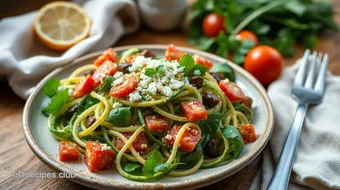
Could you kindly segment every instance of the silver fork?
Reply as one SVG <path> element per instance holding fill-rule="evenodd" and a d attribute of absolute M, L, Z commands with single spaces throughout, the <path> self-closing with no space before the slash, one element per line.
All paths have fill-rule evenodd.
<path fill-rule="evenodd" d="M 296 149 L 302 126 L 306 113 L 307 109 L 310 104 L 319 104 L 322 100 L 324 94 L 325 88 L 325 81 L 327 69 L 328 61 L 328 54 L 322 55 L 324 54 L 314 51 L 312 56 L 310 58 L 310 51 L 306 50 L 302 59 L 299 64 L 299 68 L 293 84 L 292 95 L 298 103 L 297 111 L 283 149 L 280 156 L 276 169 L 267 190 L 285 190 L 287 189 L 291 171 L 294 161 Z M 318 67 L 319 71 L 316 79 L 315 75 Z"/>

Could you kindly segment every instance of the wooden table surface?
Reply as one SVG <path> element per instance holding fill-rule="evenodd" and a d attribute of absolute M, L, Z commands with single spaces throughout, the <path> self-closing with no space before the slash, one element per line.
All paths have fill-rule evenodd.
<path fill-rule="evenodd" d="M 10 88 L 5 80 L 0 80 L 1 89 L 0 98 L 0 137 L 1 141 L 0 146 L 0 189 L 90 189 L 66 179 L 33 179 L 31 178 L 17 179 L 11 176 L 13 172 L 55 172 L 42 163 L 32 152 L 26 142 L 21 128 L 22 122 L 22 114 L 25 101 L 16 96 Z M 167 44 L 171 43 L 177 45 L 191 47 L 188 43 L 187 37 L 180 29 L 165 33 L 159 33 L 151 30 L 144 27 L 135 33 L 124 37 L 114 46 L 138 44 Z M 261 167 L 261 155 L 253 161 L 253 162 L 237 173 L 226 179 L 205 188 L 208 189 L 228 189 L 232 190 L 239 189 L 249 189 L 250 186 L 257 172 Z M 329 32 L 320 35 L 320 43 L 316 48 L 316 50 L 329 53 L 330 63 L 329 68 L 335 75 L 340 75 L 340 53 L 337 52 L 340 48 L 340 33 Z M 25 13 L 39 8 L 50 0 L 39 0 L 33 1 L 17 0 L 5 1 L 4 6 L 0 6 L 0 19 L 8 16 L 12 16 Z M 301 56 L 304 48 L 296 46 L 297 52 L 296 57 L 284 59 L 289 64 L 294 63 L 297 58 Z M 331 0 L 335 8 L 339 12 L 340 10 L 340 1 L 336 0 Z M 337 23 L 340 23 L 340 16 L 336 16 Z"/>

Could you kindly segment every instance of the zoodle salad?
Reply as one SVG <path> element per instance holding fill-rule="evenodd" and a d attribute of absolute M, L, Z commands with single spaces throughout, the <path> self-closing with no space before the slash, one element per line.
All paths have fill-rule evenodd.
<path fill-rule="evenodd" d="M 78 162 L 80 157 L 83 153 L 85 163 L 89 171 L 94 172 L 110 169 L 115 165 L 116 170 L 127 179 L 138 181 L 153 181 L 165 176 L 185 176 L 195 173 L 198 169 L 214 167 L 228 162 L 239 157 L 246 143 L 251 143 L 257 139 L 252 121 L 252 99 L 244 94 L 242 90 L 235 82 L 234 70 L 226 63 L 215 64 L 200 55 L 190 55 L 179 50 L 174 45 L 169 45 L 164 57 L 157 57 L 152 51 L 137 49 L 130 49 L 123 52 L 119 55 L 111 48 L 105 51 L 92 64 L 79 67 L 67 78 L 61 80 L 51 79 L 43 86 L 43 91 L 51 100 L 47 107 L 41 112 L 48 117 L 48 129 L 59 142 L 59 160 L 65 162 Z"/>

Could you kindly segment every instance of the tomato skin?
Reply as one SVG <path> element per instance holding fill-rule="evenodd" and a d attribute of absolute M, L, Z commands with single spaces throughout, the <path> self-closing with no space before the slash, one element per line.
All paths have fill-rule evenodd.
<path fill-rule="evenodd" d="M 207 119 L 208 112 L 207 111 L 201 101 L 197 100 L 193 101 L 181 102 L 181 108 L 187 118 L 191 121 L 203 120 Z"/>
<path fill-rule="evenodd" d="M 168 125 L 167 121 L 163 116 L 159 115 L 150 115 L 145 117 L 145 121 L 149 131 L 154 132 L 158 132 L 160 133 L 165 131 L 166 129 L 167 131 Z"/>
<path fill-rule="evenodd" d="M 238 129 L 240 133 L 245 144 L 250 143 L 256 141 L 256 136 L 254 126 L 253 124 L 244 124 L 246 125 L 242 125 L 238 126 Z"/>
<path fill-rule="evenodd" d="M 76 143 L 68 141 L 61 141 L 59 144 L 59 157 L 60 161 L 64 161 L 62 162 L 69 161 L 78 161 L 79 159 L 79 154 L 80 156 L 78 145 Z"/>
<path fill-rule="evenodd" d="M 195 148 L 197 144 L 201 138 L 201 133 L 199 130 L 192 128 L 188 128 L 190 129 L 185 130 L 180 140 L 180 144 L 179 147 L 180 149 L 185 151 L 192 152 Z M 170 144 L 168 145 L 173 145 L 177 135 L 182 126 L 176 126 L 172 128 L 168 131 L 168 132 L 164 139 L 165 143 Z"/>
<path fill-rule="evenodd" d="M 106 60 L 108 60 L 112 62 L 117 63 L 118 61 L 118 56 L 116 52 L 111 48 L 108 49 L 102 53 L 103 54 L 99 56 L 94 62 L 94 64 L 98 67 L 103 64 Z"/>
<path fill-rule="evenodd" d="M 212 62 L 205 58 L 199 55 L 195 54 L 194 54 L 193 58 L 196 64 L 199 64 L 207 68 L 208 71 L 212 68 L 213 64 Z"/>
<path fill-rule="evenodd" d="M 258 46 L 249 51 L 246 57 L 244 64 L 244 68 L 263 84 L 268 84 L 275 80 L 279 78 L 283 69 L 284 65 L 283 64 L 283 59 L 280 53 L 275 49 L 269 46 Z"/>
<path fill-rule="evenodd" d="M 219 82 L 219 85 L 221 89 L 231 102 L 238 102 L 242 101 L 245 97 L 245 96 L 243 92 L 234 82 L 230 82 L 228 79 L 224 79 Z"/>
<path fill-rule="evenodd" d="M 247 30 L 243 30 L 241 31 L 236 35 L 236 39 L 240 41 L 249 40 L 254 42 L 255 46 L 259 44 L 259 42 L 258 37 L 252 32 Z"/>
<path fill-rule="evenodd" d="M 87 75 L 85 79 L 86 80 L 84 80 L 76 85 L 74 89 L 74 95 L 73 93 L 74 98 L 80 98 L 87 94 L 91 91 L 96 87 L 95 82 L 95 81 L 91 75 Z"/>
<path fill-rule="evenodd" d="M 148 144 L 148 139 L 146 134 L 143 130 L 136 138 L 132 144 L 136 151 L 138 152 L 142 152 L 148 149 L 149 145 Z M 120 138 L 117 138 L 116 142 L 116 146 L 120 151 L 122 148 L 125 144 Z M 123 132 L 123 135 L 128 139 L 134 134 L 131 132 Z M 130 149 L 128 149 L 124 152 L 131 152 Z"/>
<path fill-rule="evenodd" d="M 84 156 L 85 163 L 89 170 L 89 171 L 94 172 L 100 171 L 112 168 L 112 167 L 114 163 L 114 151 L 111 149 L 103 149 L 103 144 L 97 142 L 87 141 Z"/>
<path fill-rule="evenodd" d="M 172 44 L 170 44 L 167 49 L 165 55 L 165 59 L 168 60 L 175 60 L 180 61 L 180 60 L 183 56 L 187 54 L 187 53 L 177 50 L 175 46 Z"/>
<path fill-rule="evenodd" d="M 111 61 L 107 60 L 99 66 L 93 74 L 92 76 L 97 84 L 99 84 L 104 80 L 107 75 L 113 76 L 117 71 L 117 64 L 116 64 Z"/>
<path fill-rule="evenodd" d="M 204 32 L 207 37 L 215 37 L 222 31 L 226 31 L 225 27 L 224 26 L 224 18 L 221 16 L 215 13 L 210 13 L 205 17 L 203 21 L 202 26 Z"/>
<path fill-rule="evenodd" d="M 243 104 L 247 106 L 247 107 L 251 109 L 252 108 L 252 104 L 253 102 L 252 98 L 251 98 L 247 96 L 245 96 L 245 97 L 242 102 L 243 102 Z"/>
<path fill-rule="evenodd" d="M 110 95 L 117 98 L 125 98 L 127 96 L 137 88 L 137 80 L 134 76 L 130 75 L 125 77 L 124 76 L 123 82 L 119 84 L 116 86 L 114 86 L 111 88 Z"/>

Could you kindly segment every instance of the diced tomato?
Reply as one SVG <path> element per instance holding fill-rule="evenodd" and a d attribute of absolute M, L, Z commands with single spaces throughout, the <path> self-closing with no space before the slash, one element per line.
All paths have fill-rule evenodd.
<path fill-rule="evenodd" d="M 238 129 L 240 133 L 245 144 L 250 143 L 256 141 L 256 136 L 254 126 L 253 124 L 244 124 L 246 125 L 242 125 L 238 126 Z"/>
<path fill-rule="evenodd" d="M 132 144 L 136 151 L 138 152 L 142 152 L 148 149 L 148 139 L 146 134 L 144 131 L 140 133 L 139 134 L 133 142 Z M 120 138 L 117 138 L 116 145 L 116 146 L 120 151 L 122 148 L 125 144 Z M 126 138 L 128 139 L 134 134 L 131 132 L 127 132 L 123 133 Z M 126 152 L 130 152 L 130 149 L 127 149 Z"/>
<path fill-rule="evenodd" d="M 59 155 L 60 161 L 78 161 L 79 159 L 79 149 L 77 144 L 69 141 L 61 141 L 59 145 Z"/>
<path fill-rule="evenodd" d="M 102 53 L 103 54 L 99 56 L 94 62 L 94 64 L 98 67 L 103 64 L 106 60 L 108 60 L 112 62 L 117 63 L 118 59 L 118 56 L 116 52 L 111 48 L 108 49 Z"/>
<path fill-rule="evenodd" d="M 253 102 L 252 98 L 251 98 L 247 96 L 245 96 L 245 97 L 242 102 L 243 102 L 243 104 L 247 106 L 247 107 L 251 109 L 252 108 L 252 104 Z"/>
<path fill-rule="evenodd" d="M 85 154 L 85 158 L 84 158 L 86 166 L 88 167 L 89 171 L 94 172 L 100 171 L 112 168 L 112 167 L 114 163 L 114 151 L 109 147 L 106 145 L 96 142 L 88 141 L 86 144 Z"/>
<path fill-rule="evenodd" d="M 207 119 L 208 112 L 207 111 L 201 101 L 197 100 L 193 101 L 181 102 L 181 108 L 187 118 L 191 121 L 203 120 Z"/>
<path fill-rule="evenodd" d="M 91 75 L 87 75 L 85 79 L 76 85 L 74 89 L 74 98 L 80 98 L 87 94 L 94 89 L 96 85 L 95 86 L 95 81 L 92 77 Z"/>
<path fill-rule="evenodd" d="M 242 90 L 235 83 L 231 82 L 227 79 L 226 79 L 219 81 L 219 85 L 221 89 L 231 102 L 238 102 L 242 101 L 245 97 L 245 96 Z"/>
<path fill-rule="evenodd" d="M 196 64 L 199 64 L 207 68 L 208 70 L 208 71 L 212 68 L 213 64 L 212 62 L 205 58 L 199 55 L 195 54 L 193 57 L 194 60 Z"/>
<path fill-rule="evenodd" d="M 114 86 L 111 88 L 110 95 L 117 98 L 123 98 L 127 96 L 137 88 L 137 80 L 134 76 L 130 75 L 131 76 L 125 76 L 127 77 L 123 78 L 123 82 L 119 84 L 116 86 Z"/>
<path fill-rule="evenodd" d="M 107 75 L 113 76 L 117 71 L 117 64 L 112 62 L 113 61 L 106 60 L 103 64 L 99 66 L 93 74 L 94 75 L 92 75 L 96 83 L 99 84 L 104 80 Z"/>
<path fill-rule="evenodd" d="M 168 128 L 168 124 L 166 119 L 163 116 L 159 115 L 150 115 L 145 117 L 146 124 L 148 128 L 149 131 L 154 132 L 163 132 Z"/>
<path fill-rule="evenodd" d="M 166 51 L 165 55 L 165 59 L 168 60 L 175 60 L 180 61 L 180 60 L 182 57 L 183 56 L 187 54 L 187 53 L 177 50 L 175 46 L 171 44 L 172 45 L 169 45 Z"/>
<path fill-rule="evenodd" d="M 185 131 L 180 139 L 179 148 L 185 151 L 192 152 L 199 141 L 201 137 L 201 133 L 199 130 L 192 128 L 190 128 L 186 130 Z M 173 145 L 177 135 L 182 126 L 175 126 L 169 130 L 167 134 L 164 138 L 165 142 L 170 145 Z"/>

